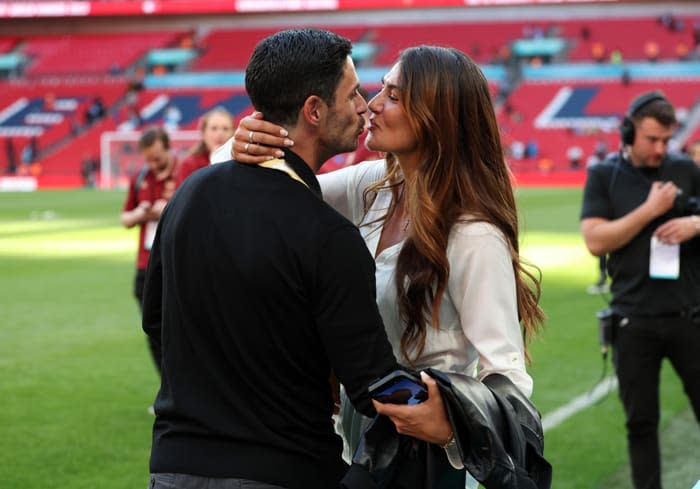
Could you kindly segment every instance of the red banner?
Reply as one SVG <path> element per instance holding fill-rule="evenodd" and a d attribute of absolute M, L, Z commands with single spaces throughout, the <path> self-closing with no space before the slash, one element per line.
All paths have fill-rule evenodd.
<path fill-rule="evenodd" d="M 601 3 L 617 2 L 620 0 L 209 0 L 205 1 L 191 0 L 136 0 L 119 2 L 81 1 L 0 1 L 0 18 L 53 17 L 122 16 L 205 14 L 310 11 L 323 11 L 398 8 L 426 8 L 513 5 L 542 4 Z"/>

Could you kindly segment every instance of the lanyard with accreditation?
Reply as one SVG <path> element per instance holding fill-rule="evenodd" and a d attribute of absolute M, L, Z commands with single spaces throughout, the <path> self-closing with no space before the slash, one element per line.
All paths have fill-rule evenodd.
<path fill-rule="evenodd" d="M 298 181 L 308 188 L 308 186 L 294 170 L 288 166 L 285 160 L 279 159 L 274 159 L 262 163 L 258 166 L 260 166 L 277 170 L 287 173 L 292 179 Z"/>

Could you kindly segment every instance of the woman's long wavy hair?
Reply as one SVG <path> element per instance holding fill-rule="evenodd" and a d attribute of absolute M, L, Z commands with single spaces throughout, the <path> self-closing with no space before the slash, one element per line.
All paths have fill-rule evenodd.
<path fill-rule="evenodd" d="M 399 314 L 406 325 L 401 341 L 401 350 L 407 361 L 412 363 L 423 352 L 429 320 L 438 329 L 441 299 L 446 288 L 450 271 L 447 255 L 448 236 L 453 225 L 468 215 L 470 220 L 487 222 L 496 226 L 505 236 L 510 252 L 515 275 L 518 311 L 527 355 L 527 342 L 541 325 L 545 317 L 539 306 L 541 276 L 538 269 L 528 270 L 519 258 L 518 220 L 510 173 L 505 160 L 488 84 L 479 67 L 467 56 L 457 49 L 428 46 L 420 46 L 404 50 L 399 59 L 400 100 L 415 136 L 421 147 L 421 162 L 413 181 L 404 181 L 397 159 L 391 154 L 386 157 L 387 176 L 369 188 L 365 194 L 365 207 L 370 205 L 371 196 L 381 189 L 391 188 L 393 195 L 392 203 L 383 219 L 388 220 L 396 209 L 400 192 L 405 192 L 412 229 L 399 254 L 395 278 L 398 294 Z"/>

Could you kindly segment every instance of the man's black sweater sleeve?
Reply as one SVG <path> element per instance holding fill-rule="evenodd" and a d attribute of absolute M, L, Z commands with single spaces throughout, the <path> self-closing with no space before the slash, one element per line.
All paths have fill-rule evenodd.
<path fill-rule="evenodd" d="M 145 333 L 150 337 L 157 338 L 160 342 L 162 319 L 162 303 L 163 281 L 162 259 L 160 249 L 160 238 L 163 219 L 161 219 L 154 241 L 151 251 L 144 284 L 144 288 L 142 310 L 142 327 Z"/>
<path fill-rule="evenodd" d="M 367 389 L 369 384 L 398 367 L 386 334 L 376 303 L 375 265 L 357 229 L 349 223 L 329 232 L 318 256 L 314 293 L 314 314 L 318 330 L 335 373 L 356 409 L 367 416 L 375 415 Z"/>

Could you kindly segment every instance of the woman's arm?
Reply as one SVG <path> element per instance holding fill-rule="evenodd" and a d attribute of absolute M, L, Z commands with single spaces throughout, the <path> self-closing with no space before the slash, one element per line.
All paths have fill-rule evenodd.
<path fill-rule="evenodd" d="M 450 237 L 448 248 L 448 257 L 450 264 L 450 273 L 448 289 L 458 311 L 463 332 L 478 354 L 478 378 L 482 379 L 490 374 L 499 373 L 507 377 L 528 397 L 532 394 L 533 382 L 525 368 L 524 345 L 518 315 L 515 278 L 511 255 L 504 236 L 495 226 L 482 222 L 457 224 Z"/>
<path fill-rule="evenodd" d="M 271 159 L 284 157 L 284 153 L 280 148 L 293 146 L 294 142 L 287 137 L 288 133 L 285 128 L 264 120 L 263 114 L 257 111 L 252 114 L 241 119 L 232 139 L 231 157 L 240 163 L 257 164 Z"/>

